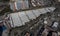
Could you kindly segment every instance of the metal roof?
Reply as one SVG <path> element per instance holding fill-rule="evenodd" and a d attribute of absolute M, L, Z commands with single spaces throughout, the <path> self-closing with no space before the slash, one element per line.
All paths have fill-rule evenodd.
<path fill-rule="evenodd" d="M 37 18 L 40 14 L 43 14 L 48 12 L 52 12 L 55 8 L 56 7 L 46 7 L 48 8 L 44 8 L 33 10 L 23 11 L 15 13 L 13 13 L 9 14 L 10 17 L 11 27 L 16 27 L 20 26 L 25 25 L 25 23 L 30 21 L 30 18 L 32 20 Z"/>

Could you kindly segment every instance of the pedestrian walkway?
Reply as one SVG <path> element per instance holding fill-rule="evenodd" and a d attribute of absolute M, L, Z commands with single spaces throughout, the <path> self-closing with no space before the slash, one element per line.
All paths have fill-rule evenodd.
<path fill-rule="evenodd" d="M 8 36 L 9 31 L 6 29 L 5 31 L 4 29 L 2 36 Z"/>

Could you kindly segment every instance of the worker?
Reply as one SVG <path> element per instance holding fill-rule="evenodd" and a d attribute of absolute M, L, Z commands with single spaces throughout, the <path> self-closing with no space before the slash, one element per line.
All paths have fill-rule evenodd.
<path fill-rule="evenodd" d="M 2 36 L 3 31 L 6 30 L 6 27 L 3 23 L 3 21 L 0 21 L 0 36 Z"/>
<path fill-rule="evenodd" d="M 27 31 L 26 30 L 25 36 L 30 36 L 30 33 Z"/>
<path fill-rule="evenodd" d="M 58 36 L 58 33 L 56 32 L 52 32 L 52 36 Z"/>
<path fill-rule="evenodd" d="M 2 36 L 3 28 L 3 23 L 4 22 L 0 21 L 0 36 Z"/>
<path fill-rule="evenodd" d="M 43 31 L 44 31 L 45 27 L 44 29 L 44 24 L 41 29 L 38 30 L 37 36 L 41 36 Z"/>

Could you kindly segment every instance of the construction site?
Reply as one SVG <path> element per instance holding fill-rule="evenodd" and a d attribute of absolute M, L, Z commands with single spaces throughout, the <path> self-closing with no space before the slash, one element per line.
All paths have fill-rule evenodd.
<path fill-rule="evenodd" d="M 6 27 L 3 27 L 3 29 L 2 36 L 60 36 L 60 0 L 1 0 L 0 3 L 0 26 L 2 24 Z"/>

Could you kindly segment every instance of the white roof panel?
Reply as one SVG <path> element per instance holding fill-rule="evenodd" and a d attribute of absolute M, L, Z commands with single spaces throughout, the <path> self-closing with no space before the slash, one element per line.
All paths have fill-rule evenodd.
<path fill-rule="evenodd" d="M 36 19 L 36 17 L 37 17 L 41 14 L 43 14 L 52 10 L 52 12 L 55 8 L 53 7 L 46 7 L 48 8 L 43 8 L 34 10 L 24 11 L 15 13 L 11 13 L 10 15 L 11 19 L 10 22 L 11 20 L 11 26 L 13 27 L 25 25 L 25 22 L 29 22 L 30 20 L 28 19 Z M 50 8 L 51 10 L 49 10 Z"/>
<path fill-rule="evenodd" d="M 40 13 L 43 14 L 47 12 L 45 9 L 46 8 L 41 8 L 43 9 L 39 9 Z"/>
<path fill-rule="evenodd" d="M 34 14 L 33 14 L 31 10 L 30 11 L 26 11 L 27 16 L 28 15 L 30 19 L 35 19 L 36 18 Z"/>
<path fill-rule="evenodd" d="M 34 12 L 37 17 L 41 14 L 39 10 L 33 10 L 33 14 Z"/>
<path fill-rule="evenodd" d="M 18 13 L 13 13 L 11 14 L 10 14 L 12 18 L 14 26 L 14 27 L 19 26 L 23 25 L 22 24 L 20 19 L 18 15 Z"/>
<path fill-rule="evenodd" d="M 19 16 L 20 16 L 23 23 L 24 24 L 26 23 L 24 22 L 29 22 L 29 20 L 25 13 L 26 12 L 19 12 Z"/>

